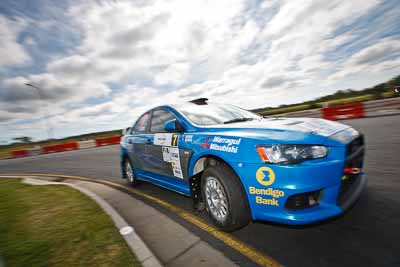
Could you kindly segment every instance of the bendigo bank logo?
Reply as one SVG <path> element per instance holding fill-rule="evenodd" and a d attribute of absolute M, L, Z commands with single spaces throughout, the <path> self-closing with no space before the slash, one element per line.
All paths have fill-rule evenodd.
<path fill-rule="evenodd" d="M 258 169 L 256 173 L 256 178 L 259 183 L 264 186 L 268 186 L 274 183 L 275 179 L 275 174 L 271 168 L 267 167 L 262 167 Z"/>

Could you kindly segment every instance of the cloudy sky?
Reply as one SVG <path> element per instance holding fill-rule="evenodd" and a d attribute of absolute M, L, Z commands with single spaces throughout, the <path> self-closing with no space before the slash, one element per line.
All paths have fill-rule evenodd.
<path fill-rule="evenodd" d="M 375 0 L 265 1 L 221 0 L 200 1 L 173 0 L 92 1 L 0 0 L 0 143 L 6 143 L 16 136 L 31 136 L 38 140 L 46 137 L 45 124 L 41 118 L 48 112 L 48 122 L 56 138 L 95 131 L 116 129 L 128 126 L 147 108 L 160 104 L 177 102 L 200 97 L 208 97 L 218 102 L 231 103 L 248 109 L 294 103 L 348 88 L 361 89 L 389 79 L 400 74 L 400 6 L 398 0 L 384 1 Z M 24 84 L 31 83 L 42 89 L 38 91 Z"/>

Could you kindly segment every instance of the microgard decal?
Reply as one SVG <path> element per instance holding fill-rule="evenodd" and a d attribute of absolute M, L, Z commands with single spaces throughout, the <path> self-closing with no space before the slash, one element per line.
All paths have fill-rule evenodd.
<path fill-rule="evenodd" d="M 201 149 L 205 148 L 207 149 L 225 152 L 232 153 L 237 153 L 239 149 L 240 141 L 241 143 L 241 138 L 227 138 L 216 136 L 211 139 L 211 137 L 206 138 L 204 143 L 200 145 Z"/>

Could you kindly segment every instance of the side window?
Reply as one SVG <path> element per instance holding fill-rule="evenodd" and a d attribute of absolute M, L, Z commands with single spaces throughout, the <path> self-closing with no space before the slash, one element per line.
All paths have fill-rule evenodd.
<path fill-rule="evenodd" d="M 167 121 L 174 119 L 175 119 L 175 116 L 171 113 L 167 111 L 159 109 L 154 111 L 153 112 L 151 123 L 150 131 L 153 132 L 165 132 L 164 125 Z"/>
<path fill-rule="evenodd" d="M 134 127 L 133 128 L 133 132 L 145 132 L 148 126 L 150 117 L 150 112 L 146 112 L 148 113 L 143 114 L 137 121 Z"/>

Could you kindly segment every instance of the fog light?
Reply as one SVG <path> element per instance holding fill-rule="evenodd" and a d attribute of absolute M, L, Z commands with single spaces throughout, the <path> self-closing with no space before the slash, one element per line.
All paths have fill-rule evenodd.
<path fill-rule="evenodd" d="M 287 201 L 286 200 L 285 208 L 289 210 L 294 210 L 310 208 L 319 204 L 319 197 L 321 189 L 317 191 L 310 192 L 298 194 L 289 197 Z"/>

